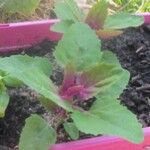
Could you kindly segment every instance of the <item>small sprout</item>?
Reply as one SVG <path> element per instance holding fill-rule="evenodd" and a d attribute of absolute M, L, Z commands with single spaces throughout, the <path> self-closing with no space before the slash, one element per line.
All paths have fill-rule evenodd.
<path fill-rule="evenodd" d="M 56 3 L 55 9 L 56 10 L 54 10 L 56 14 L 61 20 L 61 22 L 57 24 L 52 27 L 52 30 L 57 32 L 61 32 L 63 33 L 67 31 L 68 27 L 70 27 L 73 23 L 80 22 L 84 22 L 88 24 L 93 30 L 95 30 L 97 35 L 102 39 L 108 39 L 119 35 L 123 33 L 123 29 L 130 27 L 136 27 L 142 25 L 144 22 L 144 20 L 142 16 L 131 15 L 131 14 L 123 12 L 118 12 L 114 14 L 110 15 L 109 16 L 108 10 L 110 6 L 110 3 L 106 0 L 100 0 L 95 3 L 91 8 L 87 14 L 87 15 L 83 14 L 83 13 L 73 1 L 74 0 L 72 0 L 69 2 L 71 7 L 68 8 L 68 0 L 65 1 L 57 4 Z M 77 11 L 78 9 L 78 13 L 74 13 Z M 84 16 L 85 17 L 80 17 L 80 16 Z M 63 8 L 65 7 L 66 9 Z"/>
<path fill-rule="evenodd" d="M 130 27 L 135 27 L 139 26 L 144 23 L 144 21 L 143 17 L 129 14 L 124 12 L 119 12 L 115 14 L 111 15 L 108 15 L 108 11 L 109 5 L 107 1 L 105 0 L 101 0 L 94 4 L 93 6 L 90 10 L 85 20 L 85 21 L 92 29 L 96 30 L 97 35 L 101 38 L 103 39 L 107 39 L 111 38 L 115 36 L 117 36 L 123 33 L 124 32 L 120 29 L 124 29 Z"/>

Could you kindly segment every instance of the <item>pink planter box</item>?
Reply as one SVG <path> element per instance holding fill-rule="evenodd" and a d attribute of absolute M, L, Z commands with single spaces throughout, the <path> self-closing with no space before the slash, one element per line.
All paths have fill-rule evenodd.
<path fill-rule="evenodd" d="M 59 21 L 57 20 L 45 20 L 43 21 L 25 22 L 19 23 L 1 24 L 0 25 L 0 52 L 16 51 L 17 50 L 20 48 L 26 48 L 38 43 L 46 39 L 52 40 L 53 41 L 57 41 L 60 39 L 61 35 L 50 31 L 50 26 Z"/>
<path fill-rule="evenodd" d="M 143 13 L 137 14 L 143 16 L 144 16 L 144 20 L 145 24 L 150 24 L 150 12 L 145 12 L 147 13 Z"/>
<path fill-rule="evenodd" d="M 145 138 L 144 142 L 140 144 L 133 144 L 124 140 L 120 139 L 122 138 L 110 137 L 104 137 L 106 136 L 99 137 L 88 139 L 78 141 L 70 142 L 62 144 L 59 144 L 55 145 L 51 148 L 48 150 L 150 150 L 150 128 L 145 128 L 144 130 Z"/>
<path fill-rule="evenodd" d="M 16 51 L 18 49 L 22 48 L 26 48 L 36 44 L 44 40 L 44 39 L 48 39 L 54 41 L 58 41 L 61 37 L 61 35 L 57 33 L 50 31 L 50 26 L 59 21 L 57 20 L 48 20 L 44 21 L 40 21 L 28 22 L 18 23 L 4 24 L 0 24 L 0 52 Z M 57 144 L 55 145 L 51 148 L 48 150 L 150 150 L 150 128 L 145 128 L 144 131 L 145 138 L 143 143 L 139 144 L 133 144 L 124 140 L 120 138 L 114 137 L 108 137 L 104 136 L 88 139 L 71 142 L 66 143 L 62 144 Z M 142 14 L 138 14 L 144 16 L 145 22 L 150 24 L 150 13 L 146 13 Z"/>
<path fill-rule="evenodd" d="M 61 35 L 57 33 L 57 34 L 51 31 L 50 30 L 50 26 L 59 21 L 57 20 L 46 20 L 42 21 L 26 22 L 19 23 L 1 24 L 0 25 L 0 52 L 15 51 L 20 48 L 22 48 L 29 47 L 38 43 L 45 39 L 50 39 L 48 40 L 56 41 L 60 39 Z M 145 14 L 140 14 L 138 15 L 143 15 L 145 19 L 145 23 L 150 23 L 150 13 L 143 13 Z"/>

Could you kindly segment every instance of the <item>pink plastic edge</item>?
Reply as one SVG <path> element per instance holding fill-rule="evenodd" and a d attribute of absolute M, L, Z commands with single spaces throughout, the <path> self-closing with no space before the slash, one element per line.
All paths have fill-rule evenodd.
<path fill-rule="evenodd" d="M 3 53 L 11 51 L 16 51 L 20 49 L 21 48 L 27 48 L 37 44 L 38 43 L 44 40 L 58 41 L 61 37 L 62 36 L 58 33 L 57 33 L 50 31 L 50 27 L 55 23 L 59 21 L 57 20 L 53 19 L 55 20 L 46 20 L 27 22 L 16 23 L 4 24 L 0 24 L 0 53 Z M 150 13 L 143 13 L 141 14 L 137 14 L 144 16 L 144 20 L 146 24 L 150 24 Z"/>
<path fill-rule="evenodd" d="M 41 21 L 25 22 L 16 23 L 4 24 L 0 24 L 0 52 L 3 53 L 11 51 L 16 51 L 20 49 L 21 48 L 27 48 L 37 44 L 38 43 L 44 40 L 58 41 L 61 37 L 62 36 L 58 33 L 57 33 L 50 31 L 50 28 L 53 24 L 58 22 L 60 20 L 53 19 L 55 20 L 45 20 Z"/>
<path fill-rule="evenodd" d="M 33 21 L 33 22 L 12 23 L 8 24 L 0 24 L 0 52 L 6 52 L 19 50 L 21 48 L 26 48 L 36 44 L 44 40 L 44 39 L 47 40 L 48 39 L 52 41 L 58 41 L 61 37 L 61 35 L 57 33 L 53 32 L 49 30 L 52 25 L 59 21 L 54 19 L 54 20 Z M 71 142 L 53 145 L 49 150 L 115 150 L 144 150 L 144 148 L 148 146 L 150 147 L 150 128 L 145 128 L 144 131 L 144 142 L 140 144 L 133 144 L 127 141 L 120 138 L 114 137 L 103 136 L 99 137 L 82 140 Z M 146 13 L 138 14 L 144 16 L 145 25 L 146 24 L 150 24 L 150 12 Z"/>
<path fill-rule="evenodd" d="M 138 13 L 137 15 L 143 16 L 144 18 L 144 23 L 146 24 L 150 24 L 150 12 L 146 12 L 144 13 Z"/>
<path fill-rule="evenodd" d="M 143 142 L 139 144 L 134 144 L 125 140 L 124 140 L 120 138 L 108 136 L 103 136 L 87 139 L 75 141 L 66 143 L 58 144 L 55 145 L 48 149 L 51 150 L 148 150 L 145 148 L 150 147 L 150 127 L 143 129 L 144 133 L 144 142 Z"/>

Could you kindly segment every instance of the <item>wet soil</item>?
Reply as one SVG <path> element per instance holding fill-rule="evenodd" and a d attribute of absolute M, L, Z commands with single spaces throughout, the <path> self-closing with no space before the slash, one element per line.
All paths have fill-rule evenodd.
<path fill-rule="evenodd" d="M 102 46 L 104 50 L 110 50 L 116 54 L 122 66 L 126 69 L 131 73 L 131 77 L 128 85 L 121 95 L 120 98 L 122 104 L 127 106 L 132 112 L 136 114 L 140 122 L 142 123 L 143 127 L 150 126 L 150 28 L 147 26 L 143 26 L 141 27 L 128 29 L 120 36 L 111 40 L 105 41 L 102 42 Z M 26 86 L 21 88 L 11 89 L 8 90 L 10 95 L 10 102 L 4 118 L 0 120 L 0 145 L 5 145 L 10 147 L 14 147 L 18 142 L 19 136 L 22 128 L 25 123 L 25 119 L 33 113 L 37 113 L 41 115 L 45 114 L 49 115 L 47 113 L 37 100 L 39 96 L 35 92 L 30 90 Z M 55 44 L 49 41 L 44 41 L 38 45 L 34 46 L 27 50 L 19 50 L 23 54 L 27 54 L 37 56 L 41 56 L 48 57 L 53 64 L 54 68 L 51 78 L 58 86 L 62 82 L 63 72 L 55 62 L 52 53 Z M 58 142 L 61 142 L 70 140 L 62 127 L 60 126 L 58 133 Z M 81 138 L 89 137 L 89 135 L 85 136 L 86 135 L 81 134 Z M 7 56 L 10 54 L 6 54 L 2 56 Z M 51 117 L 54 119 L 55 115 Z"/>

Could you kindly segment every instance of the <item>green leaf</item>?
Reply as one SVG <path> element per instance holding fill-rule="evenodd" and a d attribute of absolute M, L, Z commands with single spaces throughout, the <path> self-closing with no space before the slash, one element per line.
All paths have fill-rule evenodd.
<path fill-rule="evenodd" d="M 31 65 L 31 62 L 33 67 L 37 67 L 39 69 L 45 74 L 48 76 L 50 76 L 52 72 L 52 66 L 50 62 L 47 58 L 37 57 L 30 57 L 30 61 L 28 60 Z M 28 57 L 30 56 L 25 56 Z"/>
<path fill-rule="evenodd" d="M 26 124 L 21 134 L 21 136 L 19 146 L 19 150 L 47 150 L 51 145 L 55 144 L 56 140 L 56 134 L 55 130 L 46 123 L 42 118 L 37 115 L 33 115 L 27 119 L 26 120 Z"/>
<path fill-rule="evenodd" d="M 24 82 L 24 84 L 28 85 L 31 88 L 36 91 L 40 94 L 44 96 L 45 97 L 47 101 L 46 103 L 48 104 L 48 101 L 51 105 L 51 101 L 62 107 L 67 110 L 70 111 L 72 110 L 70 104 L 66 101 L 61 99 L 61 98 L 58 94 L 57 88 L 55 86 L 50 79 L 41 72 L 35 69 L 32 69 L 32 73 L 30 72 L 31 73 L 26 72 L 18 74 L 15 76 L 20 80 Z M 36 78 L 35 76 L 36 73 Z M 31 71 L 30 69 L 29 71 Z"/>
<path fill-rule="evenodd" d="M 102 29 L 106 18 L 108 14 L 108 2 L 105 0 L 101 0 L 99 1 L 95 4 L 93 6 L 90 10 L 86 18 L 85 22 L 88 24 L 89 24 L 90 27 L 97 30 Z"/>
<path fill-rule="evenodd" d="M 124 70 L 118 65 L 105 63 L 101 63 L 93 67 L 88 70 L 84 71 L 81 75 L 81 79 L 80 83 L 86 87 L 87 87 L 87 94 L 90 90 L 89 95 L 87 95 L 87 99 L 97 95 L 99 93 L 102 95 L 100 96 L 104 96 L 108 95 L 115 99 L 119 97 L 125 87 L 128 83 L 129 79 L 129 73 L 125 70 Z"/>
<path fill-rule="evenodd" d="M 73 23 L 73 21 L 66 20 L 68 21 L 62 21 L 53 25 L 51 28 L 52 31 L 62 33 L 66 32 L 68 29 Z"/>
<path fill-rule="evenodd" d="M 45 98 L 44 96 L 40 95 L 39 98 L 40 102 L 42 105 L 43 106 L 47 109 L 45 110 L 52 111 L 55 109 L 57 109 L 55 108 L 59 106 L 51 100 L 49 99 L 51 98 Z"/>
<path fill-rule="evenodd" d="M 23 82 L 23 83 L 39 93 L 40 94 L 44 96 L 45 98 L 49 99 L 50 103 L 52 101 L 65 109 L 69 111 L 71 111 L 72 110 L 70 105 L 67 101 L 63 101 L 58 95 L 58 92 L 56 87 L 55 86 L 46 74 L 50 74 L 51 70 L 50 64 L 47 61 L 47 59 L 37 57 L 33 58 L 28 56 L 16 55 L 14 56 L 2 58 L 0 60 L 0 70 L 4 71 L 5 73 L 9 75 L 13 78 L 15 78 Z"/>
<path fill-rule="evenodd" d="M 111 72 L 112 70 L 112 76 L 114 80 L 107 86 L 104 87 L 106 88 L 102 88 L 100 93 L 102 97 L 103 96 L 107 96 L 108 95 L 115 99 L 119 98 L 120 94 L 122 93 L 129 81 L 130 77 L 130 73 L 125 69 L 123 69 L 119 62 L 119 60 L 117 58 L 112 52 L 108 51 L 103 51 L 101 62 L 102 63 L 103 61 L 103 63 L 108 65 L 109 64 L 114 65 L 114 69 L 113 69 L 110 71 L 107 72 Z"/>
<path fill-rule="evenodd" d="M 118 136 L 126 139 L 134 143 L 139 143 L 143 141 L 143 134 L 142 127 L 138 122 L 135 115 L 133 114 L 123 106 L 121 106 L 118 100 L 113 99 L 109 96 L 101 98 L 101 95 L 98 95 L 95 103 L 93 107 L 87 112 L 82 112 L 76 111 L 72 114 L 72 118 L 74 121 L 79 130 L 87 134 L 91 134 L 98 135 L 98 134 L 111 135 Z M 99 101 L 98 103 L 96 102 Z"/>
<path fill-rule="evenodd" d="M 0 0 L 0 3 L 4 2 L 3 3 L 2 8 L 8 12 L 13 13 L 18 13 L 29 14 L 33 13 L 38 6 L 40 2 L 40 0 L 7 0 L 3 1 L 5 0 Z"/>
<path fill-rule="evenodd" d="M 83 70 L 90 67 L 94 65 L 99 61 L 101 57 L 100 48 L 100 42 L 94 31 L 87 25 L 83 23 L 75 23 L 69 28 L 67 32 L 65 32 L 63 37 L 61 41 L 59 42 L 57 46 L 54 54 L 59 64 L 63 67 L 70 63 L 71 62 L 75 64 L 76 67 L 77 65 L 77 70 Z"/>
<path fill-rule="evenodd" d="M 52 72 L 52 68 L 50 63 L 48 59 L 39 57 L 32 57 L 25 55 L 14 55 L 14 56 L 2 58 L 0 58 L 1 63 L 0 66 L 1 66 L 0 70 L 6 67 L 6 70 L 8 70 L 14 73 L 17 72 L 22 72 L 26 70 L 27 69 L 32 69 L 30 70 L 37 68 L 37 69 L 42 71 L 42 72 L 48 76 L 50 76 L 51 72 Z M 7 75 L 6 72 L 5 74 Z M 13 67 L 14 65 L 14 69 Z"/>
<path fill-rule="evenodd" d="M 103 51 L 101 60 L 100 61 L 101 63 L 104 62 L 102 63 L 113 64 L 121 67 L 118 59 L 115 54 L 110 51 L 106 50 L 104 51 Z"/>
<path fill-rule="evenodd" d="M 131 27 L 136 27 L 142 25 L 144 22 L 144 18 L 140 16 L 132 15 L 127 13 L 121 12 L 123 13 L 119 13 L 112 15 L 108 16 L 106 19 L 104 26 L 105 29 L 121 29 Z"/>
<path fill-rule="evenodd" d="M 74 123 L 65 122 L 63 125 L 64 125 L 64 128 L 67 133 L 68 133 L 71 138 L 71 139 L 76 140 L 79 138 L 79 131 L 77 127 L 76 127 Z"/>
<path fill-rule="evenodd" d="M 5 88 L 4 87 L 2 88 L 1 86 L 0 91 L 0 118 L 4 117 L 5 115 L 5 111 L 9 103 L 9 97 Z"/>
<path fill-rule="evenodd" d="M 22 85 L 23 83 L 17 79 L 15 78 L 10 77 L 12 76 L 6 75 L 8 76 L 4 76 L 3 79 L 4 82 L 6 86 L 13 87 L 18 87 Z"/>
<path fill-rule="evenodd" d="M 82 21 L 83 19 L 83 13 L 79 8 L 74 0 L 66 0 L 62 1 L 60 3 L 60 1 L 55 4 L 55 7 L 54 12 L 56 13 L 57 17 L 61 19 L 62 20 L 69 20 L 75 22 Z"/>

